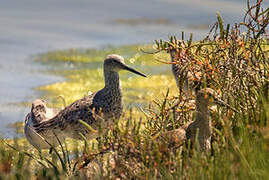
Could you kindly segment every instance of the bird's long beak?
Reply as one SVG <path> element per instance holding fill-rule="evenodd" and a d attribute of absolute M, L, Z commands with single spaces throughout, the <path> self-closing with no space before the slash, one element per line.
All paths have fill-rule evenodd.
<path fill-rule="evenodd" d="M 141 73 L 134 69 L 124 64 L 123 67 L 123 69 L 127 70 L 134 73 L 144 77 L 148 77 L 142 73 Z"/>
<path fill-rule="evenodd" d="M 218 98 L 214 98 L 214 102 L 219 105 L 224 106 L 234 111 L 235 112 L 239 112 L 234 108 L 230 106 L 230 105 L 226 103 L 222 100 Z"/>

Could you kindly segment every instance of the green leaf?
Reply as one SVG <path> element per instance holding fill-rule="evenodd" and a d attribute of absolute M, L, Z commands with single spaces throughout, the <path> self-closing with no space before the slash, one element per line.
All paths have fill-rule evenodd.
<path fill-rule="evenodd" d="M 188 41 L 188 47 L 191 45 L 193 37 L 193 34 L 191 32 L 190 37 Z"/>
<path fill-rule="evenodd" d="M 99 132 L 93 128 L 87 123 L 85 121 L 79 120 L 79 122 L 90 130 L 91 132 L 95 133 Z"/>
<path fill-rule="evenodd" d="M 219 12 L 217 12 L 217 17 L 219 25 L 220 31 L 220 35 L 222 40 L 224 37 L 224 30 L 223 21 Z"/>

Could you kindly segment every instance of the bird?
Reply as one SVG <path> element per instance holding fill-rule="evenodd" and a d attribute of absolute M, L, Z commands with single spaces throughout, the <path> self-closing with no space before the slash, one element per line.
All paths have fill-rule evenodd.
<path fill-rule="evenodd" d="M 57 113 L 54 117 L 46 121 L 43 121 L 34 125 L 34 129 L 39 135 L 43 137 L 49 142 L 55 142 L 55 134 L 59 139 L 63 139 L 67 137 L 75 139 L 82 139 L 83 135 L 85 139 L 90 139 L 97 138 L 100 134 L 102 129 L 100 126 L 105 129 L 111 126 L 115 121 L 119 120 L 123 110 L 122 91 L 118 72 L 121 70 L 126 70 L 144 77 L 146 77 L 146 75 L 125 64 L 124 59 L 122 56 L 115 54 L 111 54 L 106 57 L 104 61 L 103 66 L 105 86 L 100 90 L 96 92 L 77 100 Z M 82 122 L 87 123 L 88 127 L 86 127 Z M 95 130 L 99 129 L 100 131 Z"/>
<path fill-rule="evenodd" d="M 199 65 L 197 65 L 197 62 L 189 57 L 184 49 L 185 47 L 184 42 L 181 42 L 179 48 L 173 48 L 169 50 L 172 66 L 172 72 L 176 82 L 176 84 L 180 92 L 183 92 L 183 95 L 187 97 L 191 97 L 194 93 L 195 88 L 199 88 L 202 75 L 201 69 Z"/>
<path fill-rule="evenodd" d="M 195 143 L 196 137 L 197 136 L 199 146 L 200 146 L 201 151 L 203 151 L 208 152 L 211 148 L 211 143 L 212 129 L 210 113 L 210 106 L 215 105 L 221 105 L 233 110 L 234 112 L 238 111 L 232 107 L 228 104 L 224 102 L 214 90 L 210 88 L 205 88 L 196 92 L 196 115 L 195 120 L 191 123 L 189 125 L 186 130 L 186 138 L 191 140 L 192 144 Z"/>
<path fill-rule="evenodd" d="M 44 139 L 34 130 L 34 125 L 36 125 L 46 121 L 52 118 L 60 111 L 59 109 L 49 108 L 47 107 L 46 102 L 44 99 L 37 99 L 33 101 L 31 109 L 31 112 L 26 115 L 25 121 L 24 132 L 27 139 L 30 143 L 31 144 L 38 149 L 45 149 L 50 148 L 50 145 L 47 143 L 43 143 Z M 53 145 L 59 144 L 57 143 L 59 142 L 55 141 L 50 143 Z"/>
<path fill-rule="evenodd" d="M 188 80 L 186 79 L 187 78 L 183 79 L 184 74 L 182 73 L 184 73 L 179 66 L 176 61 L 177 61 L 178 57 L 177 51 L 176 49 L 172 49 L 171 51 L 170 49 L 170 54 L 172 65 L 172 72 L 176 82 L 176 84 L 179 90 L 181 89 L 181 83 L 183 83 L 183 92 L 186 94 L 188 94 Z"/>
<path fill-rule="evenodd" d="M 200 150 L 204 152 L 208 152 L 211 148 L 211 143 L 212 129 L 210 113 L 210 106 L 215 105 L 213 104 L 224 106 L 236 112 L 238 111 L 223 101 L 219 96 L 213 89 L 209 88 L 203 88 L 203 89 L 195 91 L 195 107 L 196 115 L 194 121 L 189 122 L 180 128 L 165 132 L 161 137 L 163 139 L 170 143 L 175 145 L 180 146 L 186 141 L 190 140 L 191 144 L 194 144 L 197 138 Z"/>

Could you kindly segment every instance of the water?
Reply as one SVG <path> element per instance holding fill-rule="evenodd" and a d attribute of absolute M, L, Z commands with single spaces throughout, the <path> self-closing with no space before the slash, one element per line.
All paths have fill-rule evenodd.
<path fill-rule="evenodd" d="M 97 48 L 106 45 L 117 45 L 141 43 L 151 43 L 154 39 L 167 38 L 167 35 L 179 35 L 182 31 L 194 33 L 195 40 L 202 37 L 209 31 L 206 27 L 216 21 L 216 10 L 221 13 L 225 22 L 230 23 L 240 20 L 244 13 L 245 5 L 245 0 L 230 1 L 222 0 L 202 0 L 204 1 L 192 0 L 187 1 L 181 0 L 138 0 L 134 1 L 120 0 L 109 1 L 101 0 L 49 0 L 43 1 L 39 0 L 0 0 L 0 122 L 0 133 L 6 137 L 10 137 L 14 136 L 14 132 L 6 126 L 11 123 L 23 121 L 29 107 L 18 105 L 21 102 L 30 102 L 40 96 L 39 92 L 32 88 L 42 85 L 52 83 L 63 79 L 43 73 L 48 69 L 33 61 L 31 57 L 37 54 L 55 50 L 71 48 Z"/>

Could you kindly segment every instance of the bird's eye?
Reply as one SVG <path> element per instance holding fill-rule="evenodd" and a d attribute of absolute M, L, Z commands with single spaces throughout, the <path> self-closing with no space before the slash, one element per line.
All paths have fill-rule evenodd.
<path fill-rule="evenodd" d="M 36 108 L 41 109 L 43 107 L 41 105 L 37 105 Z"/>

